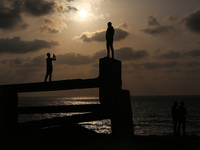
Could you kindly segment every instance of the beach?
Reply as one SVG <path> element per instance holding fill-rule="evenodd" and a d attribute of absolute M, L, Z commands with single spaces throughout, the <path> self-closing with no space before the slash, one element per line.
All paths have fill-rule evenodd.
<path fill-rule="evenodd" d="M 187 136 L 172 136 L 172 126 L 170 112 L 170 108 L 173 101 L 176 97 L 132 97 L 132 104 L 133 118 L 135 134 L 130 136 L 120 135 L 116 136 L 111 134 L 110 123 L 106 120 L 102 121 L 84 122 L 82 123 L 66 122 L 66 120 L 69 116 L 80 115 L 78 114 L 55 113 L 20 115 L 18 119 L 19 123 L 18 128 L 12 131 L 5 131 L 0 134 L 1 139 L 0 144 L 1 149 L 10 150 L 61 150 L 65 149 L 72 150 L 200 150 L 200 142 L 199 132 L 198 108 L 199 104 L 197 99 L 200 97 L 194 98 L 191 102 L 191 97 L 185 97 L 185 102 L 187 102 L 188 109 L 190 113 L 188 117 L 188 124 L 187 128 L 188 134 Z M 34 107 L 41 106 L 49 106 L 49 108 L 54 108 L 54 106 L 61 108 L 67 105 L 82 105 L 91 104 L 95 105 L 99 103 L 97 98 L 71 98 L 61 97 L 45 98 L 20 98 L 19 107 L 26 107 L 30 106 Z M 159 108 L 161 109 L 154 109 Z"/>
<path fill-rule="evenodd" d="M 187 115 L 186 132 L 189 135 L 196 136 L 200 136 L 200 110 L 199 112 L 200 105 L 199 100 L 200 96 L 132 96 L 131 101 L 133 117 L 134 131 L 134 135 L 141 136 L 153 136 L 151 135 L 160 136 L 167 136 L 173 134 L 173 126 L 171 114 L 171 108 L 175 100 L 179 102 L 183 100 L 187 109 L 188 113 Z M 87 105 L 96 105 L 100 104 L 98 97 L 19 97 L 19 107 L 38 107 L 45 106 L 41 109 L 47 108 L 51 110 L 55 107 L 58 108 L 55 110 L 69 109 L 68 106 Z M 74 113 L 76 112 L 69 112 L 67 113 L 60 112 L 56 113 L 43 113 L 23 114 L 19 114 L 18 119 L 19 123 L 35 121 L 39 120 L 52 119 L 58 118 L 63 119 L 69 116 L 79 115 L 80 112 Z M 111 133 L 111 123 L 109 119 L 103 120 L 96 120 L 88 122 L 80 122 L 81 126 L 94 131 L 98 133 L 109 134 Z"/>
<path fill-rule="evenodd" d="M 200 137 L 196 136 L 170 136 L 172 135 L 166 136 L 128 136 L 130 137 L 122 136 L 115 136 L 107 134 L 99 134 L 93 131 L 84 128 L 79 125 L 72 124 L 74 125 L 69 125 L 45 129 L 31 130 L 20 130 L 13 132 L 1 134 L 1 149 L 7 150 L 52 150 L 61 150 L 65 149 L 70 150 L 200 150 Z"/>

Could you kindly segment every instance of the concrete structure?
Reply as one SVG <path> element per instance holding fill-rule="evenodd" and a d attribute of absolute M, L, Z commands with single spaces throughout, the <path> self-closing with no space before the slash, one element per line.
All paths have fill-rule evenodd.
<path fill-rule="evenodd" d="M 99 88 L 99 97 L 101 105 L 100 107 L 95 107 L 99 109 L 100 108 L 103 116 L 108 115 L 105 117 L 98 117 L 101 118 L 111 118 L 111 123 L 112 133 L 116 135 L 132 135 L 133 133 L 132 111 L 131 110 L 130 94 L 129 91 L 123 90 L 121 88 L 122 84 L 121 75 L 121 61 L 105 57 L 100 59 L 99 64 L 99 73 L 100 71 L 99 77 L 93 79 L 89 79 L 81 80 L 83 79 L 66 80 L 49 82 L 29 83 L 24 84 L 4 85 L 0 85 L 0 131 L 11 130 L 15 129 L 17 127 L 18 111 L 18 93 L 29 92 L 49 91 L 64 90 L 74 89 L 93 88 Z M 85 110 L 83 108 L 79 109 L 76 111 Z M 77 110 L 70 110 L 74 112 Z M 88 106 L 86 108 L 90 109 Z M 54 108 L 54 110 L 59 110 Z M 29 109 L 29 113 L 31 113 Z"/>

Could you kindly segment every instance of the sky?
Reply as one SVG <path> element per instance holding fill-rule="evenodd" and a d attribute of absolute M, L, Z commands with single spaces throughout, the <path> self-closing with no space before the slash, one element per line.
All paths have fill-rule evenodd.
<path fill-rule="evenodd" d="M 200 95 L 200 89 L 200 1 L 198 0 L 140 0 L 46 0 L 0 0 L 0 85 L 9 84 L 39 82 L 43 82 L 46 72 L 46 53 L 56 54 L 57 60 L 53 62 L 53 81 L 69 79 L 81 79 L 96 78 L 99 73 L 99 59 L 106 56 L 106 48 L 105 35 L 108 22 L 112 22 L 115 32 L 114 41 L 115 59 L 122 61 L 122 88 L 130 91 L 131 95 Z M 88 89 L 84 90 L 75 90 L 50 92 L 34 93 L 34 95 L 96 96 L 98 96 L 98 89 Z"/>

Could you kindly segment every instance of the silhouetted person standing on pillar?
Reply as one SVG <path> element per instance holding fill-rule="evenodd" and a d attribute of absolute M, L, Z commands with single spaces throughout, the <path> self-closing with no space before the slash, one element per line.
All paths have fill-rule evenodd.
<path fill-rule="evenodd" d="M 186 119 L 187 110 L 186 109 L 184 106 L 184 102 L 182 101 L 181 100 L 181 104 L 179 108 L 178 109 L 179 116 L 178 129 L 178 133 L 180 136 L 180 128 L 182 124 L 183 131 L 183 135 L 186 135 L 185 129 Z"/>
<path fill-rule="evenodd" d="M 112 53 L 112 57 L 114 60 L 114 55 L 113 42 L 113 38 L 115 31 L 113 27 L 111 22 L 108 22 L 108 27 L 106 33 L 106 39 L 107 53 L 107 57 L 110 57 L 110 48 Z"/>
<path fill-rule="evenodd" d="M 177 126 L 179 114 L 178 111 L 178 102 L 175 101 L 173 106 L 172 107 L 171 111 L 172 113 L 172 114 L 173 126 L 174 124 L 173 129 L 173 135 L 177 135 Z"/>
<path fill-rule="evenodd" d="M 53 58 L 50 58 L 50 53 L 47 53 L 46 66 L 47 67 L 46 70 L 46 74 L 44 82 L 46 82 L 46 81 L 49 75 L 49 82 L 51 82 L 52 72 L 53 70 L 52 61 L 55 61 L 56 59 L 56 57 L 53 53 Z"/>

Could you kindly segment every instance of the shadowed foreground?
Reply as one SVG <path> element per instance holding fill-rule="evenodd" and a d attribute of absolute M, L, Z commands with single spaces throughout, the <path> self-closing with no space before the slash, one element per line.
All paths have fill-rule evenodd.
<path fill-rule="evenodd" d="M 1 141 L 0 145 L 1 149 L 18 150 L 49 150 L 53 149 L 58 150 L 62 149 L 75 150 L 81 150 L 85 149 L 90 150 L 150 150 L 193 150 L 200 150 L 200 137 L 193 137 L 187 136 L 183 137 L 165 136 L 133 136 L 128 138 L 122 137 L 115 137 L 111 135 L 99 134 L 75 124 L 69 124 L 63 126 L 47 128 L 45 129 L 39 129 L 19 130 L 11 133 L 7 133 L 1 134 Z"/>

